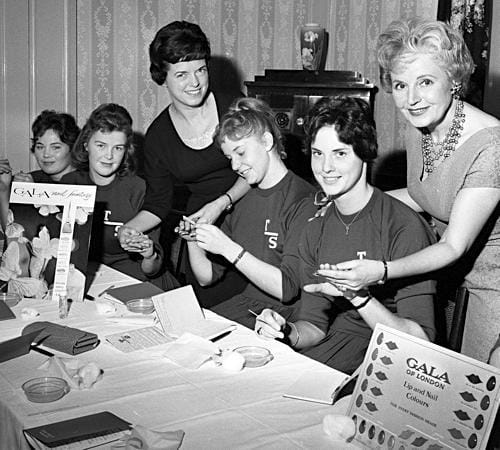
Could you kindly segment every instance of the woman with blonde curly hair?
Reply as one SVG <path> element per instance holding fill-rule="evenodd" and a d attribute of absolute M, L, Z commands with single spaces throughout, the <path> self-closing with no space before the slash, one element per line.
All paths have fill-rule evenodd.
<path fill-rule="evenodd" d="M 461 34 L 443 22 L 414 18 L 404 21 L 394 21 L 380 36 L 378 42 L 378 59 L 381 70 L 381 79 L 384 89 L 392 94 L 395 104 L 409 124 L 406 140 L 408 165 L 407 188 L 394 193 L 415 209 L 429 213 L 434 220 L 440 239 L 436 244 L 406 257 L 390 261 L 351 261 L 337 264 L 335 269 L 322 272 L 341 286 L 358 289 L 364 286 L 389 279 L 421 274 L 451 267 L 453 276 L 460 276 L 470 293 L 462 347 L 462 353 L 486 362 L 500 331 L 500 207 L 500 120 L 465 102 L 462 97 L 474 68 L 473 60 Z"/>

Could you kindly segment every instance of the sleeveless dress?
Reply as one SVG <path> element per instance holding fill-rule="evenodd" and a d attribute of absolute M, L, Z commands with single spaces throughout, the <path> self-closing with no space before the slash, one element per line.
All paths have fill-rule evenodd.
<path fill-rule="evenodd" d="M 418 205 L 433 217 L 439 236 L 446 230 L 454 202 L 459 191 L 463 188 L 500 188 L 500 127 L 493 127 L 482 129 L 470 137 L 421 182 L 423 163 L 420 131 L 411 126 L 407 136 L 408 175 L 407 180 L 409 194 Z M 462 346 L 462 353 L 482 361 L 487 361 L 500 332 L 500 207 L 498 204 L 472 247 L 453 268 L 459 274 L 470 293 Z"/>

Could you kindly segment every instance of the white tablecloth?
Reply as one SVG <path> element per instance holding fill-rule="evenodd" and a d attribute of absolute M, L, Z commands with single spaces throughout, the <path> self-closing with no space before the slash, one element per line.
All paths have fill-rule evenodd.
<path fill-rule="evenodd" d="M 52 375 L 39 367 L 48 357 L 33 350 L 27 355 L 0 364 L 0 449 L 11 450 L 28 448 L 21 429 L 80 416 L 107 409 L 130 422 L 161 431 L 181 429 L 186 433 L 181 449 L 277 448 L 282 449 L 307 448 L 347 448 L 344 444 L 336 443 L 322 431 L 322 419 L 327 414 L 346 410 L 346 398 L 334 406 L 286 398 L 282 394 L 306 370 L 336 371 L 297 353 L 279 342 L 261 340 L 252 331 L 241 326 L 217 342 L 222 349 L 248 345 L 259 345 L 268 348 L 275 356 L 271 362 L 260 368 L 247 368 L 237 373 L 230 373 L 212 363 L 205 364 L 200 369 L 191 371 L 178 366 L 161 356 L 161 347 L 124 354 L 104 340 L 105 335 L 141 327 L 122 322 L 115 323 L 97 314 L 95 303 L 91 301 L 73 304 L 68 319 L 59 320 L 55 303 L 25 299 L 12 309 L 19 318 L 22 307 L 33 306 L 42 314 L 35 320 L 46 320 L 97 333 L 102 343 L 94 350 L 76 356 L 82 363 L 94 361 L 104 370 L 104 377 L 90 390 L 73 390 L 57 402 L 41 404 L 29 402 L 21 389 L 22 383 L 34 377 Z M 107 267 L 99 267 L 89 293 L 94 296 L 112 284 L 118 287 L 135 281 Z M 18 336 L 27 322 L 18 319 L 0 322 L 0 341 Z"/>

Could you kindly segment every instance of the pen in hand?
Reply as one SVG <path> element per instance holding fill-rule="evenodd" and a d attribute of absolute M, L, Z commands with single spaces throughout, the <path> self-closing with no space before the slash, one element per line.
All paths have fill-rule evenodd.
<path fill-rule="evenodd" d="M 256 321 L 262 322 L 265 323 L 265 321 L 259 317 L 259 314 L 254 311 L 250 309 L 248 309 L 249 312 L 256 317 Z"/>

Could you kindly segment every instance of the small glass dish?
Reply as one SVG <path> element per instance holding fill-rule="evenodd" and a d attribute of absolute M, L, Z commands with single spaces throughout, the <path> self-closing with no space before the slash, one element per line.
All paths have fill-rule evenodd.
<path fill-rule="evenodd" d="M 154 305 L 152 300 L 149 296 L 148 298 L 143 298 L 131 300 L 127 302 L 127 306 L 128 310 L 134 313 L 150 314 L 155 311 Z"/>
<path fill-rule="evenodd" d="M 5 302 L 7 306 L 12 307 L 16 306 L 22 299 L 21 295 L 17 293 L 0 293 L 0 301 L 4 301 Z"/>
<path fill-rule="evenodd" d="M 245 367 L 254 368 L 263 366 L 269 362 L 274 358 L 270 351 L 264 347 L 254 346 L 245 346 L 234 349 L 238 352 L 245 358 Z"/>
<path fill-rule="evenodd" d="M 61 398 L 69 392 L 70 388 L 68 384 L 64 379 L 56 377 L 41 377 L 28 380 L 22 386 L 23 391 L 24 389 L 25 394 L 29 401 L 37 403 L 46 403 L 55 401 Z"/>

